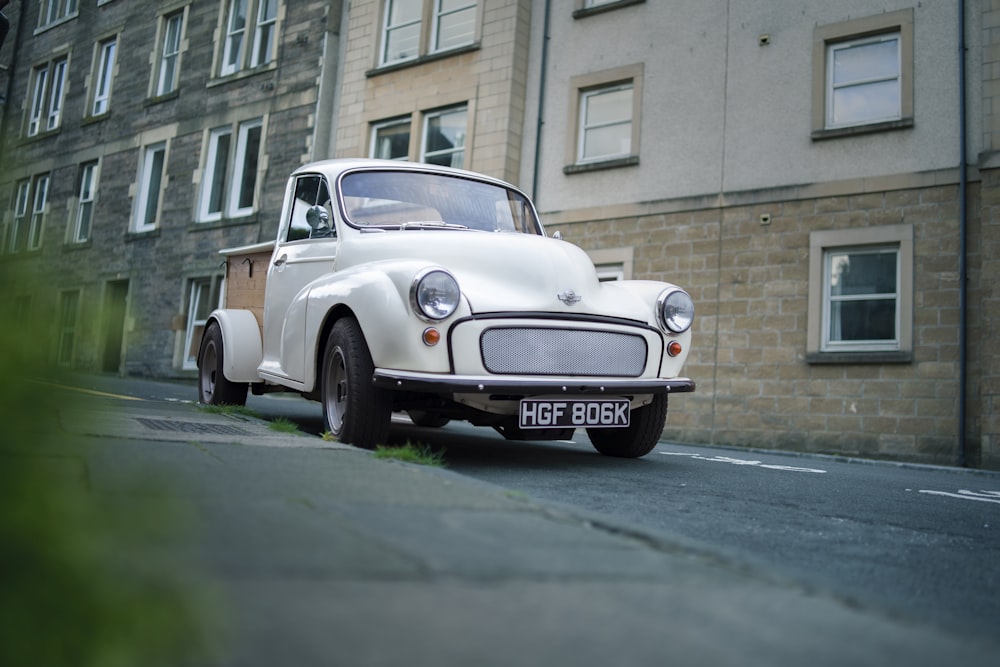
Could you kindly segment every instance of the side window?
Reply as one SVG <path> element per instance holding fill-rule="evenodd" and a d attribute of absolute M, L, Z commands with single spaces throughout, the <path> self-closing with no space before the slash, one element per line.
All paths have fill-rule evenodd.
<path fill-rule="evenodd" d="M 117 44 L 117 37 L 112 37 L 99 43 L 95 52 L 95 60 L 92 72 L 92 84 L 91 103 L 88 114 L 93 117 L 100 116 L 109 112 L 113 76 L 115 71 Z"/>
<path fill-rule="evenodd" d="M 160 23 L 158 57 L 155 64 L 153 95 L 159 97 L 170 94 L 178 89 L 181 52 L 183 48 L 184 9 L 171 14 L 163 16 Z"/>
<path fill-rule="evenodd" d="M 312 238 L 331 238 L 335 236 L 331 198 L 329 189 L 324 178 L 318 175 L 304 175 L 297 179 L 289 222 L 284 241 L 289 242 Z M 309 212 L 319 205 L 325 212 L 325 218 L 316 212 Z"/>
<path fill-rule="evenodd" d="M 819 139 L 911 127 L 913 123 L 913 11 L 909 9 L 815 28 L 813 41 L 812 138 Z"/>

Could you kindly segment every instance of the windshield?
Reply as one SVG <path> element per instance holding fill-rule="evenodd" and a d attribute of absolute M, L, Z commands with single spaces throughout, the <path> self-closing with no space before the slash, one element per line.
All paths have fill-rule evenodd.
<path fill-rule="evenodd" d="M 387 229 L 466 229 L 487 231 L 541 234 L 532 206 L 525 196 L 512 189 L 493 184 L 460 177 L 422 172 L 392 171 L 360 171 L 346 174 L 341 180 L 340 187 L 345 219 L 354 226 Z"/>

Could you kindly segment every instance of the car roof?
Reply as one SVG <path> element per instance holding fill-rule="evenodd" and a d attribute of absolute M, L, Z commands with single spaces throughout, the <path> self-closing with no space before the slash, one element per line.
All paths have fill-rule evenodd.
<path fill-rule="evenodd" d="M 432 173 L 470 178 L 490 182 L 499 186 L 519 190 L 516 186 L 502 180 L 483 174 L 466 170 L 423 163 L 370 158 L 339 158 L 313 162 L 305 164 L 295 170 L 292 175 L 320 172 L 326 175 L 334 182 L 344 172 L 358 170 L 387 169 L 425 173 Z"/>

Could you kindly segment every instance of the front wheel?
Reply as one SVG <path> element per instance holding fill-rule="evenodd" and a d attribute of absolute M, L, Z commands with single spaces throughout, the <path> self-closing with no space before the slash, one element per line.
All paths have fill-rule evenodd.
<path fill-rule="evenodd" d="M 587 432 L 592 444 L 597 451 L 604 455 L 625 458 L 638 458 L 648 453 L 655 447 L 661 436 L 666 419 L 668 406 L 667 394 L 654 395 L 652 404 L 631 411 L 630 426 L 626 428 L 588 428 Z"/>
<path fill-rule="evenodd" d="M 249 384 L 232 382 L 225 377 L 223 370 L 224 355 L 222 331 L 218 323 L 213 321 L 208 327 L 203 337 L 199 353 L 198 364 L 199 399 L 201 403 L 208 405 L 246 405 Z"/>
<path fill-rule="evenodd" d="M 337 440 L 367 449 L 371 449 L 387 440 L 391 415 L 391 397 L 388 391 L 375 387 L 372 380 L 374 368 L 371 356 L 359 324 L 353 318 L 342 318 L 335 323 L 328 336 L 321 371 L 321 399 L 326 427 Z"/>

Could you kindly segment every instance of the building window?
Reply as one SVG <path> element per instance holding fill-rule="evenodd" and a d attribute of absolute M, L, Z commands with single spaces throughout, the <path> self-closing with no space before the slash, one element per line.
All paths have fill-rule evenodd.
<path fill-rule="evenodd" d="M 462 168 L 464 163 L 464 152 L 467 129 L 467 107 L 461 107 L 429 113 L 424 116 L 424 127 L 421 154 L 421 162 L 445 166 Z"/>
<path fill-rule="evenodd" d="M 46 212 L 49 187 L 49 174 L 37 176 L 32 180 L 30 198 L 30 216 L 27 223 L 26 233 L 22 233 L 18 228 L 15 240 L 14 251 L 26 250 L 30 251 L 39 250 L 42 245 L 43 228 L 44 218 Z M 21 217 L 22 227 L 24 222 L 24 213 Z M 18 202 L 17 206 L 22 206 L 22 202 Z"/>
<path fill-rule="evenodd" d="M 810 282 L 807 361 L 816 362 L 841 360 L 855 362 L 868 360 L 876 362 L 907 361 L 912 350 L 912 227 L 905 225 L 833 232 L 813 232 L 810 236 Z"/>
<path fill-rule="evenodd" d="M 93 99 L 90 111 L 92 116 L 98 116 L 109 112 L 111 92 L 117 46 L 117 39 L 113 37 L 102 42 L 98 46 L 96 53 L 93 80 Z"/>
<path fill-rule="evenodd" d="M 262 119 L 255 119 L 241 123 L 236 127 L 227 125 L 210 130 L 204 171 L 199 220 L 204 221 L 220 220 L 223 216 L 236 217 L 247 215 L 253 212 L 258 176 L 258 166 L 261 147 Z M 236 136 L 235 145 L 233 141 L 234 132 Z"/>
<path fill-rule="evenodd" d="M 42 0 L 39 21 L 39 28 L 46 27 L 64 19 L 71 18 L 77 14 L 78 6 L 78 0 Z"/>
<path fill-rule="evenodd" d="M 154 95 L 160 97 L 171 93 L 178 89 L 180 58 L 182 44 L 184 21 L 184 10 L 162 17 L 161 23 L 159 56 L 155 78 L 156 83 Z"/>
<path fill-rule="evenodd" d="M 270 64 L 274 59 L 278 14 L 278 0 L 226 0 L 223 16 L 225 20 L 221 62 L 219 69 L 219 76 L 226 76 L 248 68 L 254 68 Z"/>
<path fill-rule="evenodd" d="M 609 159 L 631 155 L 632 98 L 633 92 L 631 81 L 613 86 L 585 91 L 581 91 L 577 162 Z"/>
<path fill-rule="evenodd" d="M 80 290 L 70 290 L 60 293 L 59 307 L 58 340 L 56 354 L 56 361 L 61 366 L 69 366 L 73 364 L 76 344 L 80 302 Z"/>
<path fill-rule="evenodd" d="M 79 187 L 79 194 L 71 241 L 75 243 L 84 243 L 90 239 L 94 213 L 95 194 L 97 189 L 98 169 L 98 161 L 83 164 L 80 170 Z"/>
<path fill-rule="evenodd" d="M 389 65 L 416 59 L 424 55 L 444 52 L 474 44 L 476 36 L 476 15 L 478 2 L 474 0 L 386 0 L 382 28 L 382 44 L 379 61 L 380 66 Z M 430 29 L 426 30 L 425 16 L 430 17 Z"/>
<path fill-rule="evenodd" d="M 153 230 L 157 226 L 161 197 L 164 170 L 166 159 L 166 142 L 159 142 L 145 147 L 142 152 L 139 170 L 139 184 L 133 226 L 133 232 L 144 232 Z"/>
<path fill-rule="evenodd" d="M 64 56 L 35 68 L 32 72 L 31 85 L 31 103 L 27 127 L 27 136 L 33 136 L 56 129 L 60 126 L 68 62 L 68 58 Z"/>
<path fill-rule="evenodd" d="M 813 96 L 813 138 L 819 139 L 862 132 L 909 127 L 913 125 L 913 103 L 912 96 L 913 60 L 912 44 L 913 24 L 912 10 L 903 10 L 873 17 L 817 28 L 814 35 Z"/>
<path fill-rule="evenodd" d="M 584 75 L 571 79 L 572 104 L 570 110 L 569 127 L 575 128 L 575 140 L 567 149 L 567 173 L 575 172 L 574 166 L 581 166 L 585 170 L 596 165 L 600 167 L 619 166 L 638 163 L 639 145 L 639 114 L 641 106 L 642 64 Z"/>
<path fill-rule="evenodd" d="M 220 306 L 222 276 L 217 276 L 190 279 L 188 283 L 184 355 L 182 366 L 183 370 L 193 370 L 197 368 L 197 360 L 200 344 L 207 320 L 212 311 Z"/>
<path fill-rule="evenodd" d="M 23 251 L 26 247 L 26 243 L 28 227 L 28 211 L 31 188 L 31 181 L 26 179 L 17 184 L 14 205 L 13 219 L 7 232 L 6 252 L 15 253 Z"/>
<path fill-rule="evenodd" d="M 377 158 L 403 161 L 408 160 L 411 129 L 411 117 L 407 117 L 373 124 L 371 144 L 369 155 L 373 158 Z"/>

